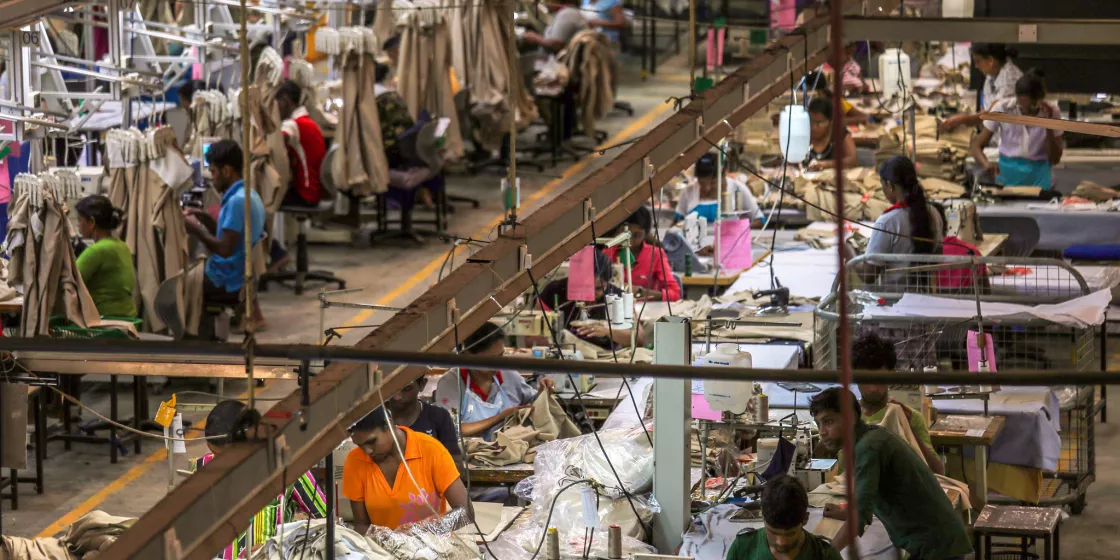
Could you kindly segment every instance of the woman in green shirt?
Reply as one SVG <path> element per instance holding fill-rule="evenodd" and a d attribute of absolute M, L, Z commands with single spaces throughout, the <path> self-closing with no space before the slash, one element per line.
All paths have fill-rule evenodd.
<path fill-rule="evenodd" d="M 81 253 L 76 261 L 83 280 L 100 314 L 105 317 L 137 317 L 137 310 L 133 295 L 135 284 L 135 271 L 129 248 L 125 243 L 113 235 L 113 231 L 120 227 L 123 213 L 113 206 L 106 196 L 94 195 L 83 199 L 74 206 L 78 216 L 78 226 L 81 237 L 95 241 Z"/>

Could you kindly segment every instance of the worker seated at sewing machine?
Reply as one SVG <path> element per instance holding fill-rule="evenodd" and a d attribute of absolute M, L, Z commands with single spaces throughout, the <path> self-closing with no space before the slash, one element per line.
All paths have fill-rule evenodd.
<path fill-rule="evenodd" d="M 83 249 L 77 259 L 77 265 L 83 281 L 99 313 L 108 317 L 132 318 L 138 315 L 133 294 L 136 285 L 135 270 L 128 245 L 113 234 L 122 222 L 122 211 L 114 207 L 107 197 L 93 194 L 79 201 L 74 208 L 78 216 L 78 228 L 82 239 L 92 239 L 94 243 Z"/>
<path fill-rule="evenodd" d="M 244 282 L 245 248 L 242 236 L 245 231 L 245 191 L 242 176 L 243 154 L 241 147 L 233 140 L 221 140 L 211 145 L 205 156 L 210 168 L 213 186 L 222 196 L 219 214 L 216 224 L 203 210 L 195 208 L 185 208 L 187 232 L 203 244 L 210 254 L 206 259 L 203 295 L 204 302 L 219 305 L 236 305 Z M 251 234 L 254 248 L 264 237 L 265 208 L 259 194 L 254 190 L 249 193 Z M 264 327 L 264 319 L 257 303 L 254 307 L 252 321 L 256 322 L 256 331 Z"/>
<path fill-rule="evenodd" d="M 810 148 L 808 160 L 808 169 L 815 171 L 836 167 L 838 158 L 846 170 L 858 166 L 858 158 L 854 138 L 847 128 L 843 128 L 843 140 L 840 146 L 834 146 L 832 125 L 833 113 L 833 105 L 830 99 L 819 97 L 810 101 L 807 110 L 810 122 Z"/>
<path fill-rule="evenodd" d="M 509 370 L 504 371 L 455 368 L 450 370 L 438 380 L 433 402 L 459 416 L 461 434 L 465 437 L 482 437 L 489 440 L 495 428 L 520 409 L 528 408 L 536 398 L 539 391 L 552 391 L 555 384 L 551 379 L 542 376 L 537 389 L 533 389 L 518 372 Z M 504 330 L 488 321 L 463 341 L 463 350 L 472 355 L 498 357 L 503 355 L 505 350 Z"/>
<path fill-rule="evenodd" d="M 215 557 L 225 560 L 247 558 L 258 547 L 278 533 L 277 528 L 283 524 L 309 518 L 321 519 L 327 516 L 326 500 L 313 475 L 305 471 L 285 492 L 283 496 L 278 496 L 256 516 L 250 520 L 248 528 L 231 544 Z M 207 416 L 205 430 L 206 442 L 210 452 L 190 461 L 189 471 L 193 472 L 210 462 L 234 442 L 234 432 L 246 407 L 241 401 L 226 400 L 217 403 Z"/>
<path fill-rule="evenodd" d="M 855 42 L 849 42 L 841 52 L 841 71 L 842 89 L 844 95 L 859 95 L 870 93 L 871 89 L 862 76 L 863 71 L 859 63 L 853 57 L 859 44 Z M 833 83 L 834 73 L 830 63 L 826 62 L 821 68 L 822 79 L 826 80 L 826 83 Z"/>
<path fill-rule="evenodd" d="M 972 551 L 965 525 L 932 471 L 905 441 L 878 426 L 869 426 L 863 419 L 860 404 L 854 395 L 836 386 L 818 394 L 810 400 L 810 412 L 817 424 L 823 447 L 838 451 L 849 443 L 854 451 L 856 511 L 850 511 L 842 505 L 827 504 L 823 515 L 846 522 L 832 543 L 841 552 L 850 545 L 848 524 L 855 524 L 859 535 L 872 521 L 873 515 L 881 521 L 895 546 L 908 552 L 912 559 L 939 560 L 961 560 Z M 849 399 L 855 423 L 844 422 L 842 399 Z"/>
<path fill-rule="evenodd" d="M 653 215 L 649 207 L 641 206 L 619 226 L 628 230 L 631 235 L 628 254 L 632 255 L 630 263 L 622 263 L 631 265 L 636 298 L 649 301 L 680 301 L 682 292 L 681 287 L 672 273 L 672 268 L 664 249 L 655 245 L 650 237 L 653 229 Z M 627 253 L 618 247 L 609 247 L 605 253 L 612 262 L 618 262 Z"/>
<path fill-rule="evenodd" d="M 566 48 L 573 37 L 580 31 L 587 28 L 587 21 L 581 11 L 577 0 L 553 0 L 545 3 L 548 8 L 552 13 L 551 19 L 541 35 L 531 31 L 525 32 L 519 39 L 524 43 L 538 46 L 542 52 L 555 54 Z"/>
<path fill-rule="evenodd" d="M 888 385 L 859 384 L 859 389 L 861 396 L 860 402 L 864 421 L 869 424 L 878 425 L 889 425 L 889 430 L 903 431 L 902 435 L 911 445 L 916 447 L 923 459 L 936 474 L 942 475 L 946 472 L 938 454 L 933 448 L 928 422 L 923 414 L 890 397 Z M 873 332 L 867 332 L 860 336 L 852 346 L 852 368 L 858 370 L 897 371 L 897 358 L 894 346 L 891 342 L 886 341 Z"/>
<path fill-rule="evenodd" d="M 718 152 L 708 152 L 697 160 L 694 169 L 695 180 L 690 182 L 680 193 L 673 223 L 675 225 L 693 213 L 705 219 L 708 224 L 713 224 L 719 216 L 720 206 L 718 199 L 720 195 L 717 177 L 719 172 Z M 750 219 L 752 227 L 762 227 L 764 216 L 753 195 L 747 185 L 725 174 L 723 189 L 725 204 L 722 209 L 724 214 L 735 213 L 741 219 Z"/>
<path fill-rule="evenodd" d="M 929 203 L 925 192 L 918 179 L 914 163 L 904 156 L 895 156 L 880 165 L 879 173 L 885 197 L 892 205 L 875 221 L 866 250 L 867 254 L 939 254 L 944 227 L 940 213 Z M 872 261 L 864 261 L 858 271 L 865 281 L 873 281 L 880 267 Z M 908 278 L 905 271 L 887 274 L 886 283 L 901 284 Z M 844 258 L 849 259 L 855 256 L 850 246 L 843 245 Z M 900 262 L 892 266 L 902 266 Z"/>
<path fill-rule="evenodd" d="M 342 481 L 342 494 L 351 501 L 354 530 L 364 535 L 372 524 L 392 529 L 455 509 L 468 507 L 468 495 L 456 464 L 444 446 L 433 437 L 394 424 L 384 408 L 379 407 L 352 426 L 349 431 L 353 442 L 357 447 L 351 450 L 345 459 Z"/>
<path fill-rule="evenodd" d="M 440 442 L 447 450 L 458 465 L 462 466 L 462 455 L 454 422 L 446 409 L 422 401 L 419 397 L 428 382 L 428 375 L 423 375 L 409 383 L 396 394 L 386 400 L 384 404 L 398 425 L 407 427 L 413 431 L 431 436 Z"/>
<path fill-rule="evenodd" d="M 570 330 L 579 338 L 591 344 L 605 348 L 625 347 L 631 344 L 631 328 L 611 327 L 611 301 L 622 296 L 623 291 L 611 282 L 612 266 L 609 258 L 604 252 L 596 250 L 594 256 L 594 301 L 588 302 L 573 301 L 569 297 L 569 284 L 572 280 L 570 271 L 569 278 L 549 282 L 539 294 L 539 305 L 550 311 L 556 311 L 562 314 L 561 328 Z M 639 346 L 645 346 L 645 331 L 638 324 L 635 343 Z M 545 339 L 538 342 L 543 345 L 550 345 L 553 341 Z"/>
<path fill-rule="evenodd" d="M 809 517 L 808 506 L 808 495 L 804 486 L 793 476 L 782 474 L 767 481 L 762 490 L 761 497 L 762 514 L 765 525 L 763 529 L 746 529 L 738 534 L 727 553 L 726 560 L 841 560 L 840 554 L 827 539 L 813 534 L 804 529 Z"/>

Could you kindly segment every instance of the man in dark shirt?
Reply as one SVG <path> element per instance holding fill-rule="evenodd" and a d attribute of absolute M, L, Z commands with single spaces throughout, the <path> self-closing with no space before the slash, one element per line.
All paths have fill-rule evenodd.
<path fill-rule="evenodd" d="M 433 437 L 442 443 L 463 471 L 462 457 L 456 429 L 450 414 L 443 408 L 422 402 L 419 397 L 427 382 L 427 376 L 422 376 L 407 385 L 398 393 L 387 400 L 385 405 L 397 425 L 405 426 L 416 432 L 424 433 Z"/>
<path fill-rule="evenodd" d="M 808 519 L 808 493 L 797 479 L 786 473 L 765 482 L 761 497 L 762 513 L 765 525 L 764 530 L 750 529 L 741 532 L 734 540 L 727 554 L 727 560 L 841 560 L 840 554 L 828 541 L 805 530 L 804 526 Z"/>
<path fill-rule="evenodd" d="M 823 445 L 834 450 L 842 449 L 854 427 L 844 423 L 841 408 L 843 399 L 850 399 L 855 418 L 854 435 L 854 483 L 858 511 L 848 513 L 847 508 L 825 507 L 825 516 L 846 521 L 834 541 L 836 549 L 842 550 L 849 545 L 848 523 L 856 523 L 859 534 L 871 523 L 873 515 L 879 518 L 895 546 L 908 552 L 912 560 L 962 560 L 972 549 L 964 522 L 947 497 L 933 473 L 905 441 L 877 426 L 869 426 L 862 419 L 860 404 L 853 394 L 840 388 L 831 388 L 816 395 L 810 402 L 810 411 L 818 426 Z"/>

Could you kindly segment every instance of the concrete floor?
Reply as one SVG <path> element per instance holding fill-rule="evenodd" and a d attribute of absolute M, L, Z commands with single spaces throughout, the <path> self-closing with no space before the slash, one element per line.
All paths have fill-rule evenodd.
<path fill-rule="evenodd" d="M 50 443 L 46 467 L 47 493 L 37 496 L 30 486 L 22 485 L 19 511 L 11 511 L 8 501 L 3 502 L 3 534 L 29 537 L 54 535 L 87 512 L 98 508 L 117 515 L 142 515 L 165 495 L 169 477 L 166 456 L 158 442 L 148 441 L 140 455 L 130 454 L 111 466 L 106 447 L 76 443 L 71 451 L 63 451 L 62 443 Z M 351 301 L 397 306 L 406 305 L 434 282 L 450 247 L 435 239 L 417 248 L 400 243 L 371 246 L 365 238 L 352 246 L 313 246 L 311 253 L 313 267 L 331 270 L 347 281 L 349 288 L 363 288 Z M 1082 515 L 1068 518 L 1062 526 L 1062 557 L 1083 560 L 1119 558 L 1114 541 L 1120 533 L 1120 432 L 1114 423 L 1097 425 L 1097 480 L 1089 489 L 1087 508 Z M 620 97 L 634 104 L 637 113 L 633 119 L 614 113 L 599 124 L 613 136 L 607 145 L 638 136 L 671 113 L 663 102 L 670 96 L 687 94 L 687 75 L 671 62 L 660 68 L 657 76 L 642 83 L 635 75 L 624 81 Z M 318 337 L 318 308 L 313 292 L 299 297 L 278 287 L 260 295 L 270 328 L 258 336 L 262 342 L 315 342 Z M 451 218 L 450 233 L 484 239 L 503 214 L 496 193 L 501 172 L 496 171 L 471 177 L 451 177 L 449 192 L 483 200 L 479 211 L 460 204 Z M 544 175 L 523 174 L 523 214 L 527 214 L 552 198 L 577 179 L 604 165 L 613 154 L 547 170 Z M 376 325 L 389 316 L 387 312 L 371 313 L 340 309 L 327 312 L 327 327 Z M 258 394 L 262 399 L 279 398 L 295 389 L 292 382 L 270 382 Z M 84 398 L 100 411 L 107 412 L 107 386 L 88 387 Z M 209 391 L 206 383 L 175 383 L 165 392 L 190 390 Z M 341 343 L 352 344 L 372 328 L 348 328 Z M 246 383 L 232 382 L 226 388 L 230 394 L 244 394 Z M 205 453 L 203 443 L 189 444 L 187 458 Z M 131 415 L 131 398 L 121 397 L 122 418 Z M 457 250 L 455 263 L 463 263 L 467 248 Z M 186 457 L 176 456 L 176 468 L 186 468 Z M 190 402 L 207 402 L 206 397 L 190 396 Z M 204 415 L 190 414 L 187 419 L 197 421 Z M 162 398 L 153 394 L 153 403 Z"/>
<path fill-rule="evenodd" d="M 10 511 L 10 503 L 3 501 L 3 534 L 27 537 L 54 535 L 92 509 L 101 509 L 116 515 L 141 516 L 165 496 L 169 478 L 167 458 L 160 441 L 147 440 L 139 457 L 131 453 L 110 465 L 107 445 L 75 444 L 70 451 L 64 451 L 62 442 L 50 442 L 45 466 L 46 494 L 36 495 L 31 485 L 21 485 L 18 511 Z M 372 246 L 365 235 L 351 245 L 314 245 L 310 252 L 312 268 L 330 270 L 347 282 L 348 288 L 361 288 L 363 292 L 348 296 L 348 301 L 403 307 L 436 282 L 439 270 L 452 246 L 433 238 L 420 247 L 401 240 Z M 669 62 L 660 68 L 657 76 L 643 82 L 635 74 L 624 79 L 619 98 L 634 104 L 634 117 L 617 112 L 609 115 L 597 125 L 609 133 L 606 146 L 637 137 L 672 113 L 666 98 L 688 94 L 687 73 L 672 68 L 680 63 Z M 262 343 L 316 343 L 319 336 L 319 310 L 314 287 L 298 298 L 290 290 L 277 286 L 261 294 L 262 308 L 270 327 L 257 336 Z M 481 199 L 479 210 L 459 202 L 450 218 L 449 234 L 484 240 L 504 216 L 497 191 L 504 170 L 496 169 L 473 176 L 451 176 L 448 180 L 449 193 Z M 588 157 L 574 164 L 564 163 L 540 173 L 518 166 L 522 180 L 522 215 L 528 215 L 576 181 L 602 166 L 622 150 L 613 150 L 602 156 Z M 352 309 L 330 309 L 324 318 L 327 327 L 375 326 L 392 315 L 388 312 L 356 312 Z M 108 414 L 108 385 L 86 384 L 83 401 L 103 414 Z M 206 382 L 174 382 L 161 395 L 151 395 L 152 411 L 173 391 L 210 391 Z M 259 397 L 277 399 L 295 390 L 294 382 L 274 381 L 258 392 Z M 205 443 L 188 444 L 188 455 L 176 457 L 176 468 L 186 469 L 187 458 L 205 454 Z M 345 329 L 343 339 L 333 344 L 352 344 L 373 329 L 366 327 Z M 121 388 L 120 418 L 132 416 L 132 395 L 127 385 Z M 245 382 L 229 382 L 226 394 L 245 394 Z M 210 397 L 184 394 L 179 402 L 214 402 Z M 461 264 L 472 250 L 464 246 L 456 249 L 454 264 Z M 205 414 L 185 414 L 187 420 L 199 422 Z M 532 143 L 534 132 L 518 142 Z M 257 406 L 263 410 L 272 404 L 266 401 Z M 93 417 L 87 412 L 84 421 Z"/>

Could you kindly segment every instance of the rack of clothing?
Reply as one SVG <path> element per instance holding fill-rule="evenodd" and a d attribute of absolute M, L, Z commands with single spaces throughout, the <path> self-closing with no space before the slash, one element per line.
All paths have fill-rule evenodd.
<path fill-rule="evenodd" d="M 434 119 L 446 118 L 451 120 L 446 132 L 445 157 L 455 160 L 465 154 L 458 116 L 456 110 L 450 75 L 452 64 L 451 33 L 444 14 L 435 0 L 397 0 L 394 7 L 401 12 L 401 28 L 400 67 L 398 71 L 398 90 L 405 101 L 413 120 L 418 120 L 424 110 Z"/>

